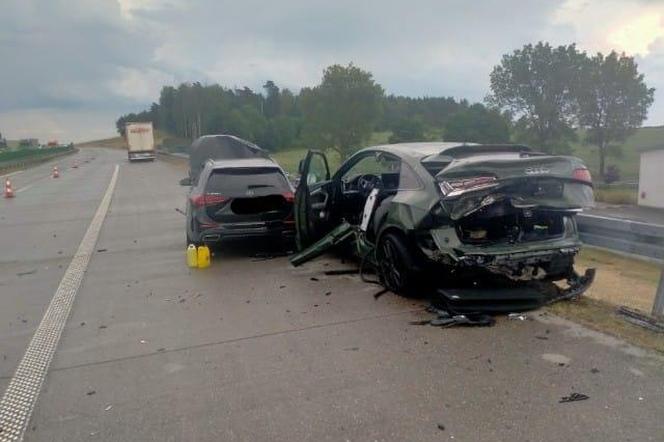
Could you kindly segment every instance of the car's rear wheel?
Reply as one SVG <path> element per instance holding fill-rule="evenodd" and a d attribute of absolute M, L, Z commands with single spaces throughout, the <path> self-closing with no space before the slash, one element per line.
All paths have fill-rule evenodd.
<path fill-rule="evenodd" d="M 399 236 L 393 233 L 389 233 L 382 236 L 379 241 L 376 252 L 376 256 L 379 268 L 379 277 L 384 287 L 393 292 L 402 295 L 409 295 L 412 288 L 412 274 L 414 266 L 412 257 L 403 239 Z"/>

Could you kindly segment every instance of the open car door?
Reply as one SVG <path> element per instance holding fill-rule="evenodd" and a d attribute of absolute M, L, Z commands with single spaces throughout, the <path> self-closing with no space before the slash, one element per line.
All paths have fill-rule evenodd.
<path fill-rule="evenodd" d="M 301 162 L 299 167 L 300 179 L 295 196 L 296 239 L 298 250 L 304 249 L 325 235 L 331 230 L 329 209 L 332 202 L 332 184 L 330 180 L 330 173 L 327 160 L 323 152 L 310 150 Z"/>

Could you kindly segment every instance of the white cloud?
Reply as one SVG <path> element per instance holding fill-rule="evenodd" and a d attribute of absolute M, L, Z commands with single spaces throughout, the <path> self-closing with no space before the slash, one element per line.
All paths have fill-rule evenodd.
<path fill-rule="evenodd" d="M 574 39 L 583 50 L 608 52 L 615 50 L 632 55 L 647 56 L 650 52 L 650 47 L 656 40 L 664 35 L 664 3 L 647 3 L 637 0 L 626 1 L 622 0 L 568 0 L 555 12 L 553 23 L 559 25 L 571 25 Z"/>
<path fill-rule="evenodd" d="M 114 126 L 117 110 L 75 110 L 52 108 L 37 108 L 25 110 L 18 110 L 0 113 L 0 128 L 2 128 L 2 135 L 8 139 L 37 138 L 43 142 L 50 140 L 57 140 L 64 143 L 112 137 L 117 134 Z"/>
<path fill-rule="evenodd" d="M 152 102 L 158 100 L 160 89 L 165 85 L 171 85 L 175 81 L 173 75 L 151 68 L 145 68 L 117 67 L 117 76 L 109 81 L 109 87 L 113 94 L 140 103 Z"/>
<path fill-rule="evenodd" d="M 489 90 L 489 73 L 502 55 L 529 43 L 545 40 L 557 45 L 577 42 L 582 50 L 606 52 L 614 49 L 635 55 L 648 84 L 658 89 L 649 124 L 664 123 L 664 4 L 660 1 L 632 0 L 578 0 L 471 2 L 460 0 L 364 0 L 284 0 L 279 2 L 214 0 L 5 0 L 0 18 L 0 60 L 6 61 L 0 71 L 0 130 L 7 134 L 13 130 L 9 123 L 25 128 L 23 119 L 6 115 L 26 115 L 44 131 L 73 130 L 64 137 L 77 138 L 74 115 L 95 114 L 81 130 L 90 132 L 90 125 L 97 124 L 99 133 L 112 133 L 115 119 L 122 113 L 141 110 L 157 99 L 162 85 L 185 81 L 218 82 L 227 87 L 244 86 L 259 89 L 267 79 L 292 89 L 317 84 L 326 65 L 351 62 L 370 71 L 388 93 L 414 95 L 448 95 L 480 101 Z M 48 111 L 58 114 L 49 119 Z"/>
<path fill-rule="evenodd" d="M 186 5 L 186 0 L 117 0 L 122 17 L 129 20 L 134 19 L 136 14 L 141 11 L 159 10 L 162 9 L 173 8 L 184 9 Z"/>

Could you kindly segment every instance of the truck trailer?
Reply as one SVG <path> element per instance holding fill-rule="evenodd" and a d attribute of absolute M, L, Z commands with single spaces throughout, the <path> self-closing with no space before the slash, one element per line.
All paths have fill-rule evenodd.
<path fill-rule="evenodd" d="M 125 129 L 125 135 L 128 147 L 128 159 L 130 162 L 135 161 L 140 161 L 144 160 L 151 161 L 155 160 L 155 148 L 152 122 L 131 122 L 126 124 Z"/>

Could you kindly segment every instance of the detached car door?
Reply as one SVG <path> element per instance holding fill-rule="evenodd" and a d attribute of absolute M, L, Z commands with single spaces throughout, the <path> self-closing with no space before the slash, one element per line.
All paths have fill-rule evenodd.
<path fill-rule="evenodd" d="M 325 155 L 319 151 L 308 151 L 306 158 L 299 163 L 300 180 L 295 193 L 295 206 L 296 238 L 298 250 L 302 250 L 322 237 L 331 230 L 330 221 L 330 208 L 333 197 L 333 190 L 328 163 Z"/>

